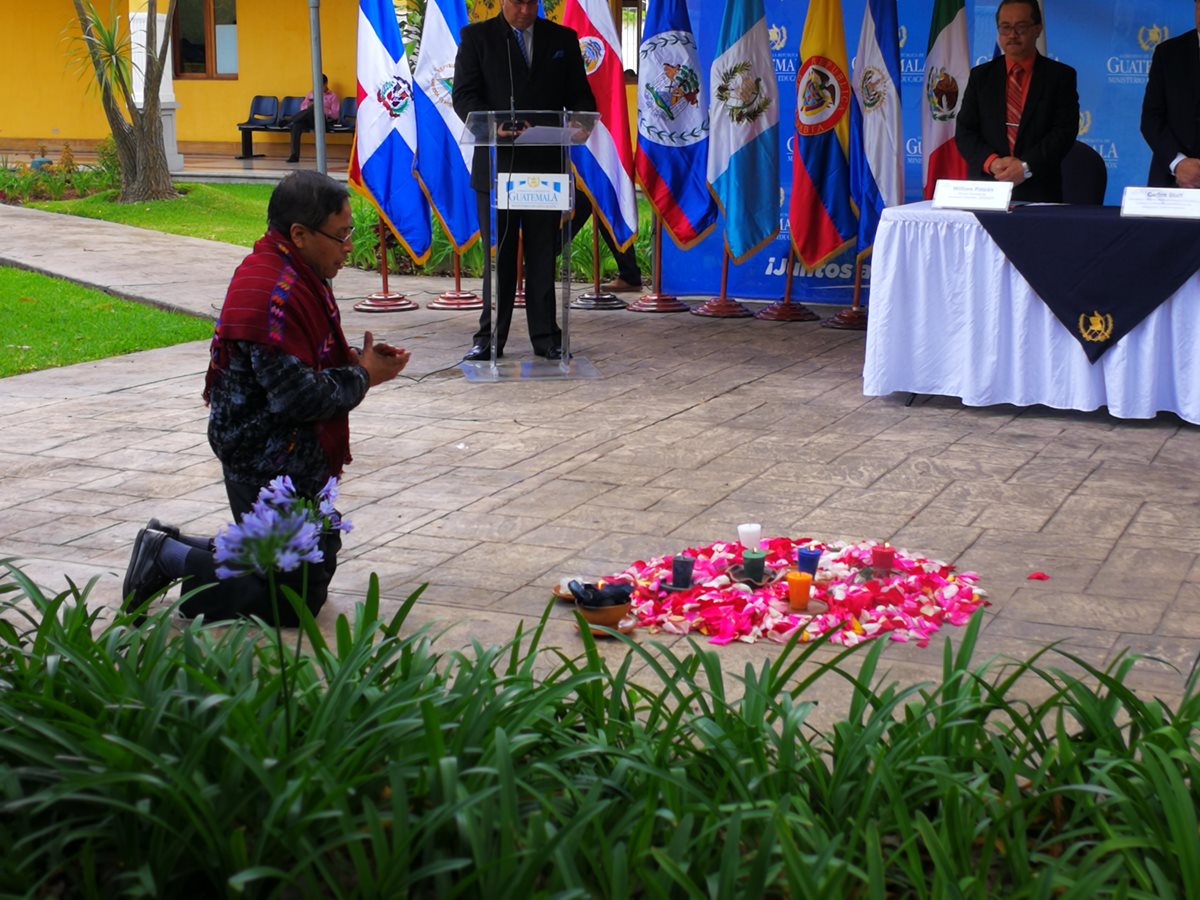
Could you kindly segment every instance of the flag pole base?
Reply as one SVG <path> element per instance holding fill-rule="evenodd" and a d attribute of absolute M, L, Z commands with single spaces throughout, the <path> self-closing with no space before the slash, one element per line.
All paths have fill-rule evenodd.
<path fill-rule="evenodd" d="M 699 316 L 722 318 L 738 318 L 753 317 L 753 313 L 748 308 L 734 300 L 722 296 L 711 298 L 700 306 L 690 309 L 691 314 Z"/>
<path fill-rule="evenodd" d="M 518 287 L 514 295 L 514 308 L 522 309 L 526 307 L 526 295 L 523 286 L 518 286 Z"/>
<path fill-rule="evenodd" d="M 690 307 L 685 303 L 677 299 L 674 295 L 654 293 L 644 295 L 634 302 L 627 305 L 627 309 L 632 312 L 653 313 L 673 313 L 690 311 Z"/>
<path fill-rule="evenodd" d="M 833 316 L 823 321 L 821 326 L 842 330 L 867 330 L 867 310 L 862 307 L 849 307 L 841 310 Z"/>
<path fill-rule="evenodd" d="M 387 293 L 374 293 L 355 304 L 353 308 L 358 312 L 373 313 L 400 312 L 420 309 L 417 303 L 409 299 L 403 294 L 389 292 Z"/>
<path fill-rule="evenodd" d="M 434 310 L 474 310 L 483 308 L 483 302 L 475 293 L 467 291 L 447 291 L 428 303 L 426 308 Z"/>
<path fill-rule="evenodd" d="M 783 300 L 772 304 L 756 313 L 755 317 L 763 320 L 787 322 L 804 322 L 819 321 L 820 317 L 805 305 Z"/>
<path fill-rule="evenodd" d="M 584 310 L 606 310 L 627 309 L 626 304 L 613 294 L 601 292 L 600 293 L 588 292 L 577 296 L 570 304 L 570 308 Z"/>

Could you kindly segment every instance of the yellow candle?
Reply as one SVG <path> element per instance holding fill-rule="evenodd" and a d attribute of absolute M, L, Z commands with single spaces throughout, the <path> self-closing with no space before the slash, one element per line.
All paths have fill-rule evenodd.
<path fill-rule="evenodd" d="M 790 608 L 794 611 L 802 611 L 807 610 L 811 594 L 812 580 L 812 575 L 806 572 L 790 571 L 786 575 L 787 580 Z"/>

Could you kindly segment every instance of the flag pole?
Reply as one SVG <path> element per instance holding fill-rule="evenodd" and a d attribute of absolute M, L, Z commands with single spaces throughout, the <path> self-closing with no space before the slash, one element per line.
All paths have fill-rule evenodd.
<path fill-rule="evenodd" d="M 710 299 L 700 306 L 690 310 L 693 315 L 724 318 L 737 318 L 752 317 L 753 313 L 740 303 L 727 297 L 728 266 L 730 261 L 728 246 L 723 247 L 720 292 L 719 296 Z"/>
<path fill-rule="evenodd" d="M 518 229 L 517 259 L 516 262 L 516 279 L 514 295 L 514 308 L 525 308 L 526 304 L 526 296 L 524 287 L 523 264 L 523 232 Z"/>
<path fill-rule="evenodd" d="M 631 312 L 664 313 L 689 311 L 690 307 L 671 294 L 663 294 L 662 288 L 662 220 L 656 211 L 654 218 L 652 277 L 652 292 L 644 295 L 634 302 L 626 305 Z"/>
<path fill-rule="evenodd" d="M 454 289 L 443 293 L 427 304 L 427 308 L 439 310 L 467 310 L 482 309 L 483 304 L 481 299 L 473 292 L 461 290 L 461 255 L 455 250 L 453 257 Z"/>
<path fill-rule="evenodd" d="M 588 310 L 603 309 L 626 309 L 626 304 L 618 298 L 613 293 L 602 291 L 600 287 L 599 235 L 597 218 L 594 213 L 591 220 L 592 228 L 592 246 L 593 286 L 591 291 L 579 295 L 570 304 L 571 308 Z M 563 252 L 570 252 L 570 248 L 566 247 Z"/>
<path fill-rule="evenodd" d="M 816 321 L 821 318 L 805 305 L 791 303 L 791 294 L 795 256 L 794 246 L 789 242 L 788 254 L 786 266 L 785 289 L 783 299 L 761 310 L 755 314 L 757 318 L 770 321 L 803 322 Z"/>
<path fill-rule="evenodd" d="M 389 291 L 387 251 L 389 233 L 381 215 L 377 220 L 378 256 L 382 282 L 382 291 L 374 293 L 354 305 L 356 311 L 370 313 L 397 312 L 415 310 L 419 308 L 418 304 L 400 293 Z"/>
<path fill-rule="evenodd" d="M 842 309 L 838 313 L 822 322 L 822 326 L 842 330 L 867 330 L 867 310 L 860 305 L 860 297 L 862 285 L 862 257 L 857 257 L 855 268 L 855 279 L 851 307 Z"/>

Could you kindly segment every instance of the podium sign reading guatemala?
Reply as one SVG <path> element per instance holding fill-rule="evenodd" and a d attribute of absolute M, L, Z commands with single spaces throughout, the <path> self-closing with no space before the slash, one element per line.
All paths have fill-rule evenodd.
<path fill-rule="evenodd" d="M 355 139 L 350 158 L 348 180 L 354 189 L 371 200 L 394 235 L 415 262 L 422 264 L 429 258 L 432 241 L 430 209 L 413 171 L 417 145 L 417 129 L 412 76 L 392 0 L 360 0 L 357 49 L 358 113 Z"/>
<path fill-rule="evenodd" d="M 725 219 L 725 247 L 733 262 L 741 263 L 775 237 L 779 230 L 779 91 L 771 57 L 768 33 L 761 0 L 727 0 L 710 73 L 710 140 L 707 174 Z"/>
<path fill-rule="evenodd" d="M 717 206 L 707 184 L 706 169 L 709 141 L 708 97 L 704 87 L 698 49 L 684 0 L 650 0 L 639 52 L 637 104 L 638 139 L 634 166 L 645 195 L 678 248 L 688 249 L 710 232 L 717 221 Z"/>

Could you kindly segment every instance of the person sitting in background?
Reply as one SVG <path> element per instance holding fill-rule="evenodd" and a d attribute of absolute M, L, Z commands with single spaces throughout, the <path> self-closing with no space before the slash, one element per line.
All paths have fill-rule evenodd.
<path fill-rule="evenodd" d="M 298 162 L 302 133 L 315 130 L 315 112 L 313 92 L 309 90 L 302 102 L 300 112 L 289 120 L 290 138 L 290 154 L 286 162 L 293 163 Z M 328 77 L 322 74 L 324 89 L 322 103 L 327 131 L 336 123 L 339 113 L 339 97 L 328 87 Z"/>

